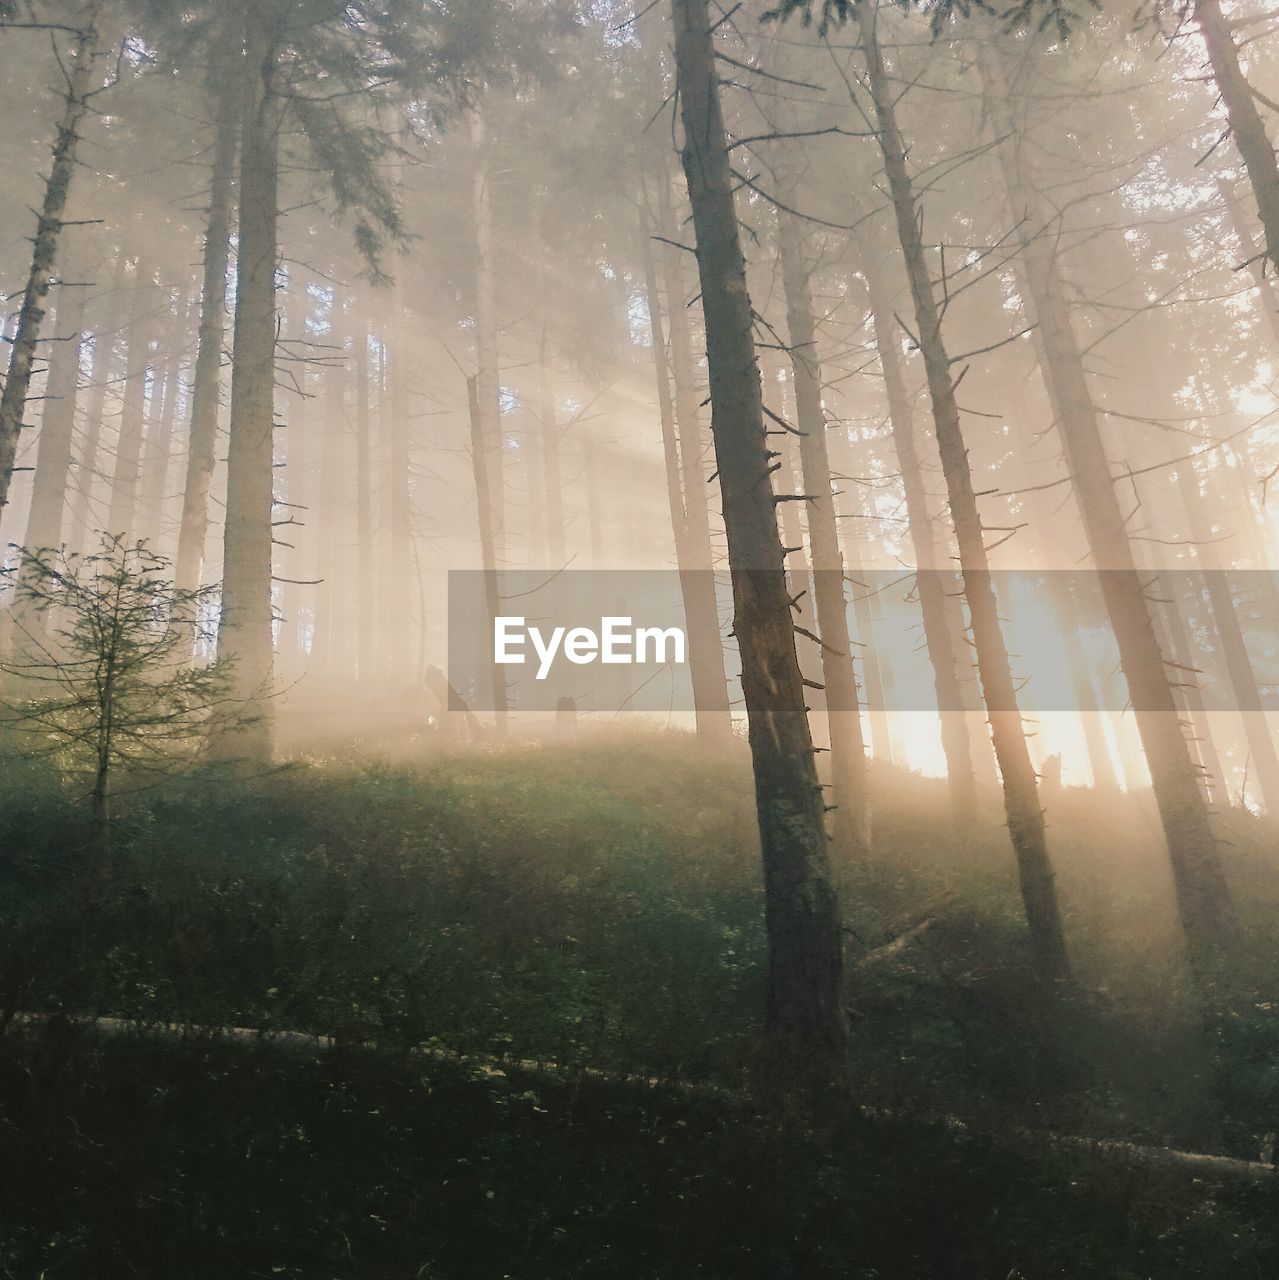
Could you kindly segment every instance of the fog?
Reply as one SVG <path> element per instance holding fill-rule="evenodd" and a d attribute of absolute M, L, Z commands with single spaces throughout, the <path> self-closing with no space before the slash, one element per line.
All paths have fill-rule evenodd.
<path fill-rule="evenodd" d="M 579 872 L 559 864 L 579 847 L 588 865 L 633 819 L 596 815 L 606 796 L 635 807 L 629 856 L 662 847 L 681 877 L 671 894 L 756 894 L 764 1094 L 862 1087 L 857 1040 L 868 1014 L 845 996 L 864 913 L 905 921 L 884 943 L 959 926 L 1050 990 L 1124 991 L 1126 1027 L 1165 964 L 1184 974 L 1168 1024 L 1203 1026 L 1197 1001 L 1269 1010 L 1279 754 L 1279 98 L 1276 15 L 1238 3 L 876 4 L 873 0 L 11 0 L 0 4 L 0 278 L 4 280 L 4 405 L 0 406 L 0 748 L 35 832 L 78 822 L 70 879 L 90 913 L 135 877 L 151 886 L 147 833 L 206 821 L 248 851 L 279 850 L 267 811 L 325 814 L 337 832 L 408 809 L 333 879 L 344 894 L 381 881 L 412 829 L 462 858 L 501 848 L 517 893 L 577 893 Z M 1273 1085 L 1247 1119 L 1182 1100 L 1128 1125 L 1086 1112 L 1087 1133 L 1252 1160 Z M 116 999 L 15 980 L 2 1019 L 136 1016 Z M 151 1011 L 181 1024 L 265 1026 L 250 1003 Z M 679 1076 L 688 1054 L 631 1062 L 572 1049 L 593 1070 Z M 346 1041 L 327 1013 L 281 1017 L 277 1028 Z M 499 1033 L 469 1006 L 456 1016 L 486 1054 Z M 568 1041 L 508 1040 L 554 1064 Z M 584 1026 L 613 998 L 575 990 Z M 173 884 L 213 883 L 173 863 Z"/>

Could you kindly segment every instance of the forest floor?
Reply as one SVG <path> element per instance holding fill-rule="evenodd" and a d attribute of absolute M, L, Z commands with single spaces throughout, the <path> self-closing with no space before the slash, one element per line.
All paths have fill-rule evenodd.
<path fill-rule="evenodd" d="M 815 1129 L 761 1113 L 741 1091 L 761 1001 L 761 909 L 746 753 L 709 757 L 680 735 L 622 735 L 384 763 L 355 752 L 303 759 L 251 783 L 194 777 L 140 797 L 121 820 L 109 879 L 76 874 L 90 837 L 78 802 L 40 766 L 5 760 L 0 797 L 0 1012 L 55 1015 L 34 1025 L 15 1017 L 0 1045 L 0 1275 L 520 1278 L 987 1277 L 1229 1277 L 1271 1274 L 1279 1240 L 1279 1192 L 1272 1181 L 1220 1185 L 1179 1171 L 1058 1145 L 1047 1134 L 1130 1141 L 1257 1160 L 1279 1129 L 1279 831 L 1240 810 L 1220 818 L 1249 939 L 1217 979 L 1195 987 L 1184 972 L 1158 834 L 1145 801 L 1064 790 L 1048 806 L 1078 986 L 1070 993 L 1041 989 L 1028 974 L 1013 871 L 994 796 L 983 827 L 958 843 L 940 782 L 878 769 L 874 859 L 837 865 L 849 924 L 850 993 L 860 1110 Z M 157 1025 L 262 1028 L 261 1041 L 143 1032 Z M 932 923 L 880 961 L 858 963 L 923 917 Z M 81 1020 L 107 1016 L 136 1024 L 140 1032 L 103 1037 Z M 271 1032 L 332 1037 L 325 1051 Z"/>

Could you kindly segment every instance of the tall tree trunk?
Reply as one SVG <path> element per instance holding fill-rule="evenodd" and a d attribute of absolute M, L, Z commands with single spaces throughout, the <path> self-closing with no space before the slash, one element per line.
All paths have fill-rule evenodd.
<path fill-rule="evenodd" d="M 357 627 L 357 678 L 362 688 L 368 688 L 374 679 L 373 653 L 375 597 L 373 533 L 369 353 L 369 330 L 366 322 L 357 329 L 356 371 L 356 525 L 358 578 L 357 587 L 358 610 Z"/>
<path fill-rule="evenodd" d="M 186 592 L 199 586 L 209 522 L 209 498 L 214 466 L 221 392 L 230 238 L 235 199 L 235 168 L 241 120 L 238 59 L 228 36 L 225 59 L 227 72 L 216 87 L 217 113 L 209 204 L 203 255 L 203 274 L 197 356 L 191 396 L 188 451 L 175 572 L 175 586 Z"/>
<path fill-rule="evenodd" d="M 162 394 L 153 393 L 151 422 L 146 435 L 138 527 L 154 550 L 160 550 L 166 537 L 164 509 L 168 495 L 168 473 L 173 455 L 177 404 L 181 395 L 184 351 L 190 314 L 189 300 L 179 300 L 167 360 L 157 363 L 155 375 L 158 382 L 160 368 L 166 366 Z"/>
<path fill-rule="evenodd" d="M 86 254 L 73 252 L 67 255 L 69 279 L 60 286 L 54 330 L 58 340 L 51 358 L 47 379 L 33 488 L 24 541 L 28 550 L 55 549 L 61 546 L 79 391 L 83 333 L 89 290 L 79 276 L 84 271 Z"/>
<path fill-rule="evenodd" d="M 701 407 L 703 397 L 699 387 L 688 313 L 690 291 L 686 286 L 681 249 L 665 243 L 659 253 L 668 308 L 670 361 L 675 391 L 674 404 L 686 516 L 688 521 L 690 551 L 693 566 L 709 573 L 714 566 L 709 520 L 711 487 L 705 467 Z M 671 189 L 664 163 L 658 175 L 658 196 L 657 209 L 659 232 L 668 241 L 677 239 L 674 216 L 670 201 Z"/>
<path fill-rule="evenodd" d="M 763 864 L 768 954 L 766 1028 L 778 1076 L 796 1087 L 846 1087 L 849 1081 L 848 1028 L 843 1004 L 840 908 L 831 880 L 821 794 L 817 780 L 778 535 L 752 322 L 707 0 L 672 0 L 680 109 L 684 128 L 683 159 L 693 211 L 710 373 L 713 436 L 723 504 L 755 784 Z"/>
<path fill-rule="evenodd" d="M 914 416 L 907 392 L 900 349 L 894 330 L 893 294 L 885 275 L 878 243 L 867 242 L 862 249 L 861 265 L 868 287 L 873 333 L 884 383 L 892 438 L 902 479 L 908 529 L 918 571 L 917 584 L 926 647 L 933 673 L 952 813 L 957 824 L 966 828 L 974 822 L 976 807 L 974 749 L 989 750 L 985 743 L 972 743 L 964 710 L 966 701 L 959 673 L 959 660 L 963 650 L 962 613 L 950 599 L 942 568 L 920 460 Z"/>
<path fill-rule="evenodd" d="M 537 264 L 538 294 L 542 301 L 539 335 L 539 425 L 542 493 L 544 506 L 545 542 L 549 568 L 559 569 L 565 563 L 565 530 L 560 442 L 550 348 L 550 275 L 552 256 L 545 229 L 545 193 L 539 193 L 534 203 L 535 241 L 534 251 L 538 254 Z"/>
<path fill-rule="evenodd" d="M 278 16 L 273 5 L 246 11 L 246 75 L 241 150 L 237 282 L 227 480 L 222 608 L 218 637 L 218 658 L 230 663 L 231 690 L 241 713 L 223 726 L 216 745 L 218 755 L 258 766 L 270 761 L 272 736 L 268 696 L 272 675 L 273 465 L 279 142 L 283 111 L 276 84 Z"/>
<path fill-rule="evenodd" d="M 779 214 L 780 251 L 795 395 L 796 421 L 813 577 L 814 597 L 831 746 L 832 799 L 835 805 L 833 831 L 839 846 L 855 855 L 864 855 L 869 847 L 870 827 L 860 703 L 848 623 L 844 564 L 838 535 L 822 396 L 821 366 L 817 349 L 810 281 L 800 230 L 792 214 Z"/>
<path fill-rule="evenodd" d="M 385 638 L 393 693 L 397 695 L 414 680 L 411 666 L 412 600 L 411 431 L 409 412 L 408 380 L 410 361 L 404 321 L 404 292 L 399 281 L 392 287 L 391 304 L 389 377 L 390 381 L 390 480 L 389 503 L 390 531 L 390 632 Z"/>
<path fill-rule="evenodd" d="M 142 257 L 136 261 L 127 335 L 126 371 L 119 425 L 116 440 L 107 528 L 108 533 L 131 538 L 135 531 L 137 499 L 147 404 L 147 376 L 151 361 L 151 339 L 154 317 L 149 313 L 155 305 L 153 274 Z"/>
<path fill-rule="evenodd" d="M 494 633 L 495 620 L 502 612 L 499 592 L 498 565 L 491 491 L 491 480 L 488 470 L 489 456 L 485 448 L 483 416 L 480 403 L 478 375 L 468 378 L 468 398 L 471 453 L 476 495 L 477 518 L 485 592 L 487 632 L 491 637 Z M 491 665 L 492 696 L 496 730 L 499 736 L 506 736 L 508 711 L 505 675 L 501 666 L 495 660 Z"/>
<path fill-rule="evenodd" d="M 1279 271 L 1279 164 L 1259 112 L 1252 88 L 1243 71 L 1229 22 L 1223 14 L 1219 0 L 1193 0 L 1193 14 L 1208 53 L 1214 79 L 1238 151 L 1244 162 L 1261 220 L 1265 243 L 1262 251 Z"/>
<path fill-rule="evenodd" d="M 1035 963 L 1043 976 L 1060 979 L 1068 974 L 1068 962 L 1054 876 L 1048 852 L 1044 818 L 989 569 L 987 550 L 960 419 L 950 361 L 941 332 L 941 316 L 924 247 L 918 204 L 906 163 L 906 150 L 895 115 L 896 90 L 889 82 L 878 38 L 876 12 L 862 16 L 862 45 L 880 145 L 907 272 L 931 400 L 938 449 L 946 483 L 982 686 L 1001 775 L 1010 835 L 1017 862 Z"/>
<path fill-rule="evenodd" d="M 336 300 L 330 310 L 330 331 L 327 342 L 337 349 L 328 353 L 329 362 L 324 369 L 320 479 L 316 517 L 317 578 L 319 582 L 316 605 L 315 641 L 311 658 L 329 681 L 337 678 L 342 664 L 346 614 L 343 604 L 344 572 L 340 554 L 339 525 L 343 518 L 343 484 L 342 438 L 346 428 L 344 408 L 345 390 L 345 336 L 341 330 L 341 306 Z"/>
<path fill-rule="evenodd" d="M 1152 619 L 1145 586 L 1136 566 L 1073 327 L 1054 246 L 1052 219 L 1046 217 L 1014 125 L 1007 83 L 997 57 L 986 55 L 981 64 L 1000 139 L 1000 157 L 1021 240 L 1030 307 L 1037 323 L 1044 360 L 1043 372 L 1071 473 L 1094 565 L 1100 572 L 1102 594 L 1119 650 L 1171 860 L 1181 921 L 1194 950 L 1225 944 L 1235 933 L 1234 912 L 1209 817 Z"/>
<path fill-rule="evenodd" d="M 72 551 L 85 552 L 89 529 L 95 519 L 94 512 L 96 501 L 95 490 L 99 475 L 100 446 L 106 406 L 106 398 L 116 359 L 115 334 L 105 333 L 100 326 L 94 337 L 90 382 L 91 392 L 86 405 L 85 424 L 79 457 L 76 462 L 76 484 L 79 499 L 74 508 L 69 544 Z M 103 298 L 113 307 L 118 306 L 127 264 L 126 255 L 122 249 L 117 255 L 111 284 Z"/>
<path fill-rule="evenodd" d="M 496 266 L 492 204 L 490 144 L 483 110 L 478 105 L 469 116 L 474 165 L 472 199 L 475 238 L 476 294 L 475 318 L 477 383 L 483 449 L 485 453 L 495 557 L 498 565 L 505 563 L 506 549 L 505 491 L 503 434 L 496 294 Z"/>
<path fill-rule="evenodd" d="M 671 389 L 671 373 L 662 321 L 662 305 L 652 246 L 652 233 L 647 214 L 641 206 L 640 237 L 652 347 L 654 357 L 667 492 L 689 642 L 690 672 L 698 736 L 728 738 L 731 728 L 724 657 L 713 574 L 708 564 L 701 562 L 691 535 Z"/>
<path fill-rule="evenodd" d="M 72 41 L 63 112 L 52 152 L 53 160 L 37 222 L 31 265 L 10 353 L 9 365 L 0 402 L 0 518 L 8 499 L 35 358 L 45 313 L 45 303 L 53 278 L 65 211 L 76 165 L 76 154 L 94 80 L 94 65 L 98 47 L 100 0 L 88 0 L 79 16 L 79 28 Z"/>

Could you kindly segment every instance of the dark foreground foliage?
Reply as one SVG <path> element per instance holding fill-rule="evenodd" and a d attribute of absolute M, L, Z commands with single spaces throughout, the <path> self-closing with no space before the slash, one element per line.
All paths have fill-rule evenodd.
<path fill-rule="evenodd" d="M 1275 1191 L 1220 1192 L 1136 1167 L 1056 1154 L 1021 1154 L 933 1127 L 835 1118 L 823 1133 L 778 1126 L 738 1104 L 714 1097 L 589 1080 L 554 1082 L 513 1069 L 502 1078 L 405 1055 L 339 1051 L 317 1056 L 277 1047 L 119 1040 L 94 1044 L 57 1032 L 36 1038 L 9 1037 L 0 1056 L 5 1157 L 0 1166 L 3 1274 L 16 1277 L 300 1277 L 555 1280 L 562 1278 L 777 1280 L 1018 1277 L 1071 1280 L 1269 1275 L 1279 1231 Z"/>
<path fill-rule="evenodd" d="M 594 740 L 384 763 L 349 756 L 306 760 L 251 782 L 199 776 L 138 795 L 118 819 L 109 875 L 90 874 L 92 835 L 83 806 L 42 766 L 6 760 L 0 787 L 0 1017 L 14 1020 L 0 1044 L 2 1224 L 9 1275 L 570 1276 L 1130 1277 L 1270 1274 L 1274 1206 L 1133 1168 L 1073 1162 L 1048 1143 L 1006 1141 L 1023 1129 L 1128 1139 L 1257 1159 L 1279 1131 L 1279 1004 L 1275 987 L 1278 859 L 1273 829 L 1241 812 L 1227 815 L 1231 872 L 1249 927 L 1248 943 L 1219 981 L 1193 986 L 1184 973 L 1157 829 L 1142 804 L 1067 791 L 1047 799 L 1079 990 L 1045 991 L 1030 974 L 1006 834 L 996 818 L 963 840 L 949 826 L 944 785 L 883 770 L 872 861 L 839 864 L 847 918 L 858 1101 L 893 1112 L 892 1123 L 837 1120 L 822 1134 L 773 1127 L 722 1095 L 747 1077 L 761 1004 L 761 907 L 748 770 L 741 751 L 710 758 L 677 735 Z M 172 1032 L 138 1039 L 73 1030 L 74 1019 L 108 1016 L 145 1026 L 261 1028 L 267 1042 L 228 1044 Z M 933 923 L 887 961 L 859 962 L 921 914 Z M 334 1037 L 338 1049 L 324 1055 L 268 1041 L 286 1030 Z M 441 1050 L 505 1063 L 505 1080 L 428 1056 Z M 679 1087 L 611 1084 L 598 1073 L 663 1078 Z M 43 1031 L 23 1030 L 26 1012 L 61 1016 Z M 519 1062 L 555 1063 L 555 1082 Z M 956 1115 L 969 1123 L 962 1141 L 943 1122 Z"/>

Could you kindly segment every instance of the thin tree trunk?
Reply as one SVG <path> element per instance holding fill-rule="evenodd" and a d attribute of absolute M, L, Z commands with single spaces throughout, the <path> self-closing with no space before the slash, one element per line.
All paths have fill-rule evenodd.
<path fill-rule="evenodd" d="M 188 452 L 174 582 L 179 591 L 192 591 L 200 584 L 209 520 L 209 496 L 214 469 L 221 391 L 230 238 L 235 199 L 235 169 L 241 119 L 238 75 L 228 73 L 216 87 L 218 105 L 210 193 L 203 257 L 203 275 L 197 356 L 191 398 Z M 229 73 L 237 60 L 228 37 L 226 58 Z"/>
<path fill-rule="evenodd" d="M 841 915 L 831 880 L 821 794 L 816 775 L 776 521 L 750 303 L 736 211 L 707 0 L 672 0 L 680 109 L 684 128 L 683 161 L 692 204 L 710 371 L 713 436 L 722 497 L 755 785 L 763 864 L 768 952 L 766 1028 L 778 1081 L 794 1088 L 846 1087 L 849 1083 L 848 1028 L 843 1005 Z"/>
<path fill-rule="evenodd" d="M 173 456 L 177 403 L 181 394 L 184 348 L 190 313 L 189 305 L 184 301 L 178 305 L 172 347 L 166 362 L 167 368 L 158 407 L 153 399 L 151 426 L 147 431 L 145 457 L 140 498 L 141 514 L 138 526 L 154 550 L 160 549 L 165 536 L 164 508 L 168 493 L 168 473 Z M 157 363 L 156 378 L 161 366 Z"/>
<path fill-rule="evenodd" d="M 126 368 L 119 428 L 117 433 L 106 532 L 130 538 L 134 534 L 143 440 L 147 406 L 147 375 L 151 360 L 152 316 L 148 313 L 155 301 L 153 295 L 154 277 L 144 258 L 136 261 L 130 309 L 131 317 L 126 336 Z"/>
<path fill-rule="evenodd" d="M 93 516 L 96 483 L 99 478 L 99 461 L 108 387 L 112 377 L 116 356 L 115 334 L 103 332 L 100 326 L 94 337 L 90 384 L 92 390 L 86 406 L 85 424 L 79 458 L 76 463 L 76 482 L 80 497 L 74 509 L 69 545 L 73 551 L 84 552 L 89 529 Z M 113 306 L 117 304 L 123 284 L 126 266 L 126 256 L 122 249 L 117 256 L 112 282 L 105 296 Z"/>
<path fill-rule="evenodd" d="M 88 0 L 79 18 L 81 26 L 72 40 L 63 111 L 53 149 L 53 160 L 37 222 L 31 265 L 10 353 L 9 365 L 0 402 L 0 518 L 7 502 L 40 334 L 45 314 L 45 303 L 55 269 L 59 240 L 64 227 L 63 218 L 76 165 L 76 154 L 93 84 L 97 49 L 100 0 Z"/>
<path fill-rule="evenodd" d="M 1000 143 L 1000 156 L 1022 246 L 1030 307 L 1037 323 L 1044 360 L 1043 372 L 1070 469 L 1094 565 L 1100 572 L 1102 593 L 1119 650 L 1171 860 L 1181 921 L 1194 950 L 1225 944 L 1236 932 L 1234 912 L 1208 813 L 1151 616 L 1145 585 L 1136 567 L 1066 299 L 1052 237 L 1053 223 L 1044 213 L 1022 148 L 1018 145 L 1006 82 L 998 58 L 987 56 L 981 60 Z"/>
<path fill-rule="evenodd" d="M 60 285 L 54 331 L 58 340 L 52 355 L 47 378 L 31 504 L 23 543 L 28 550 L 55 549 L 62 545 L 62 531 L 67 504 L 68 484 L 79 391 L 83 333 L 89 290 L 84 282 L 76 277 L 85 270 L 84 253 L 68 254 L 70 280 Z"/>
<path fill-rule="evenodd" d="M 495 621 L 501 612 L 498 577 L 498 567 L 487 453 L 485 449 L 483 417 L 480 402 L 478 375 L 468 378 L 468 402 L 470 422 L 470 441 L 475 488 L 482 571 L 484 576 L 487 630 L 490 637 L 494 634 Z M 495 660 L 491 665 L 492 695 L 496 730 L 499 736 L 506 736 L 508 711 L 505 676 L 500 665 Z"/>
<path fill-rule="evenodd" d="M 414 681 L 411 664 L 412 600 L 412 575 L 411 461 L 408 381 L 410 360 L 404 322 L 404 295 L 402 285 L 397 282 L 392 289 L 391 300 L 389 371 L 390 387 L 390 481 L 389 504 L 390 530 L 390 632 L 385 638 L 393 694 L 397 694 Z"/>
<path fill-rule="evenodd" d="M 1229 23 L 1223 14 L 1219 0 L 1193 0 L 1193 14 L 1207 49 L 1214 79 L 1238 151 L 1244 162 L 1261 220 L 1265 243 L 1262 251 L 1279 271 L 1279 164 L 1259 112 L 1252 88 L 1243 71 Z"/>
<path fill-rule="evenodd" d="M 500 565 L 505 561 L 506 547 L 504 460 L 496 291 L 496 269 L 492 205 L 490 145 L 483 110 L 478 106 L 470 112 L 470 129 L 474 160 L 472 213 L 474 220 L 476 261 L 476 313 L 475 318 L 477 382 L 483 448 L 486 458 L 495 560 Z"/>
<path fill-rule="evenodd" d="M 542 303 L 539 338 L 539 423 L 546 548 L 549 568 L 561 569 L 565 561 L 565 529 L 560 444 L 553 376 L 550 360 L 550 295 L 549 280 L 552 258 L 544 227 L 544 194 L 535 198 L 534 212 L 536 239 L 538 290 Z"/>
<path fill-rule="evenodd" d="M 793 215 L 779 214 L 780 251 L 795 395 L 796 422 L 813 578 L 815 606 L 831 747 L 832 798 L 835 805 L 833 832 L 839 846 L 856 856 L 865 856 L 871 839 L 860 701 L 848 624 L 844 564 L 838 535 L 822 396 L 821 367 L 817 349 L 810 280 L 799 228 Z"/>
<path fill-rule="evenodd" d="M 671 388 L 671 373 L 662 321 L 662 307 L 652 246 L 652 233 L 645 211 L 641 208 L 640 234 L 652 347 L 654 358 L 667 489 L 682 597 L 689 636 L 690 672 L 698 736 L 726 738 L 732 733 L 723 650 L 713 573 L 707 564 L 700 562 L 691 537 Z"/>
<path fill-rule="evenodd" d="M 917 585 L 926 647 L 933 672 L 952 814 L 959 827 L 969 827 L 975 819 L 976 803 L 974 752 L 964 709 L 966 703 L 958 669 L 963 640 L 958 630 L 963 618 L 957 601 L 951 603 L 940 559 L 919 456 L 915 422 L 905 383 L 900 349 L 894 331 L 892 294 L 879 255 L 879 245 L 867 243 L 861 255 L 861 265 L 868 287 L 873 332 L 884 382 L 892 438 L 903 485 L 907 523 L 917 570 Z"/>
<path fill-rule="evenodd" d="M 862 46 L 883 159 L 908 276 L 932 406 L 938 450 L 946 482 L 982 686 L 1001 776 L 1009 831 L 1017 862 L 1035 963 L 1044 977 L 1061 978 L 1068 974 L 1067 955 L 1054 875 L 1048 852 L 1044 818 L 989 569 L 988 556 L 948 356 L 941 332 L 941 317 L 925 252 L 918 206 L 895 113 L 895 90 L 889 82 L 878 40 L 877 16 L 873 11 L 862 18 Z"/>
<path fill-rule="evenodd" d="M 218 754 L 256 765 L 268 763 L 271 753 L 270 703 L 267 699 L 272 676 L 272 600 L 274 379 L 275 371 L 279 137 L 283 111 L 275 83 L 278 35 L 273 7 L 249 10 L 246 16 L 246 76 L 241 154 L 237 282 L 227 480 L 222 609 L 218 638 L 218 658 L 230 663 L 231 692 L 240 704 L 240 714 L 219 733 Z"/>
<path fill-rule="evenodd" d="M 346 429 L 344 409 L 345 385 L 345 336 L 340 329 L 341 307 L 336 300 L 330 310 L 331 327 L 327 342 L 335 348 L 324 371 L 320 479 L 316 519 L 318 565 L 315 577 L 320 580 L 316 604 L 315 640 L 311 658 L 329 680 L 336 678 L 341 667 L 345 616 L 341 597 L 344 575 L 340 557 L 338 533 L 342 517 L 342 436 Z"/>
<path fill-rule="evenodd" d="M 368 688 L 374 679 L 373 645 L 375 600 L 373 534 L 369 354 L 369 326 L 364 322 L 357 331 L 356 373 L 356 522 L 358 578 L 357 587 L 358 608 L 357 629 L 357 678 L 362 688 Z"/>

